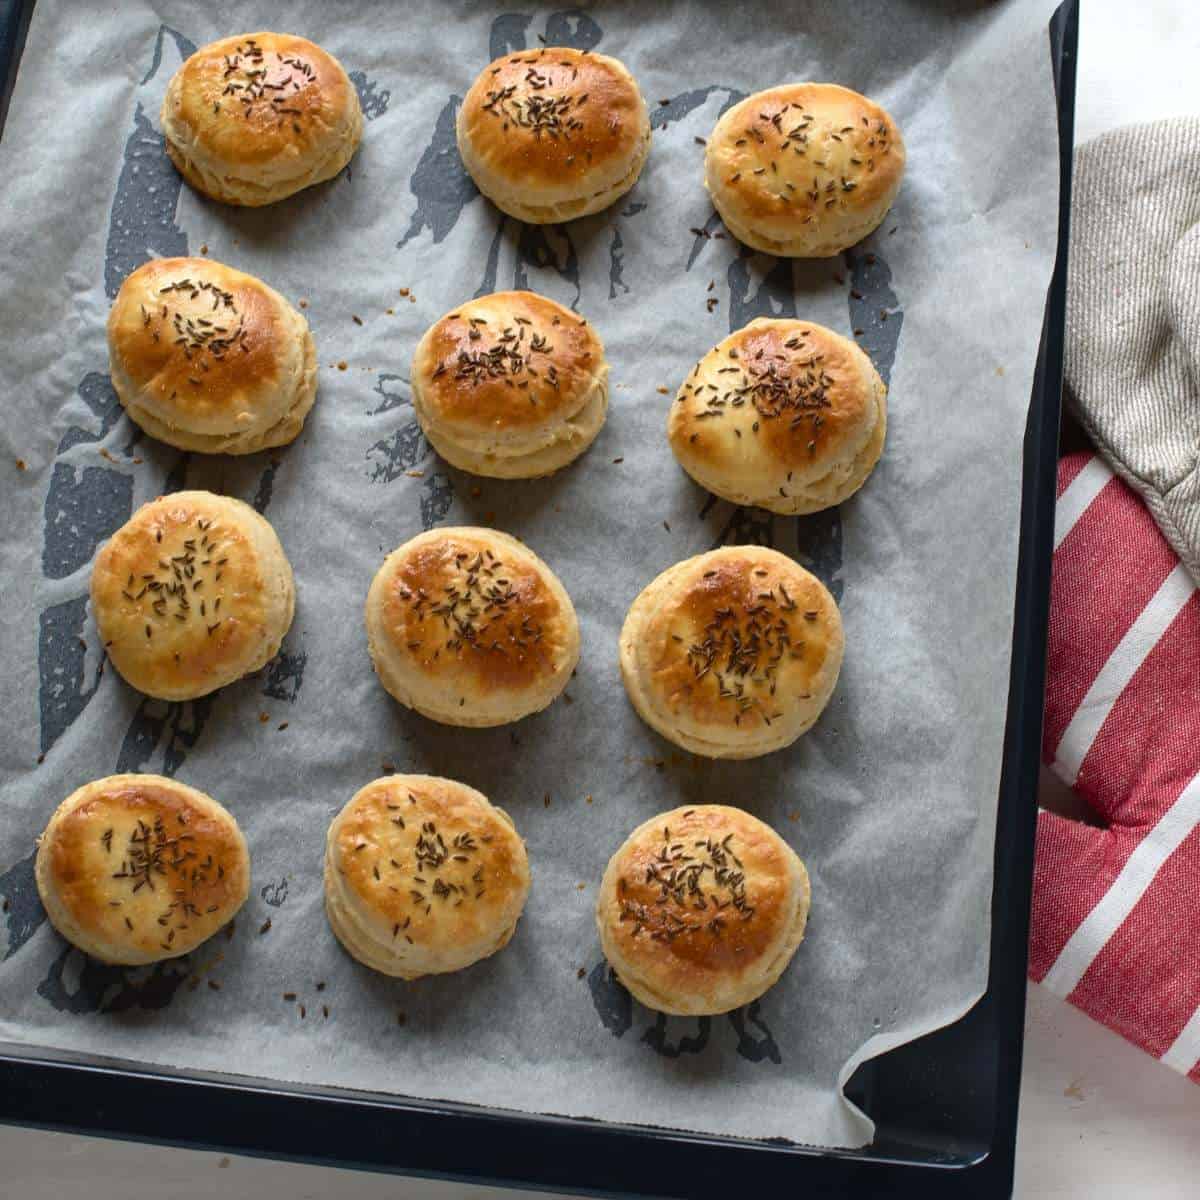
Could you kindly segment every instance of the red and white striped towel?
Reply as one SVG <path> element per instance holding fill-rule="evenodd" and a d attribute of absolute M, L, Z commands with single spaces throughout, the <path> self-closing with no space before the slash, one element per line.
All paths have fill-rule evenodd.
<path fill-rule="evenodd" d="M 1059 465 L 1043 755 L 1054 771 L 1083 797 L 1100 823 L 1098 827 L 1042 811 L 1038 821 L 1029 975 L 1172 1067 L 1200 1083 L 1200 594 L 1141 500 L 1092 453 L 1065 457 Z"/>

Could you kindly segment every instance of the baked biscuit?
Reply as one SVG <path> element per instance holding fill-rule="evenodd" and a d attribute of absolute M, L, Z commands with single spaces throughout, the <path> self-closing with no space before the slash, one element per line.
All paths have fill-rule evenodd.
<path fill-rule="evenodd" d="M 643 720 L 668 740 L 691 752 L 713 758 L 750 758 L 787 747 L 815 723 L 835 688 L 845 646 L 841 618 L 834 599 L 818 579 L 785 555 L 763 546 L 723 547 L 678 563 L 655 578 L 632 603 L 620 635 L 619 658 L 622 677 L 631 702 Z"/>
<path fill-rule="evenodd" d="M 748 246 L 771 255 L 808 258 L 830 257 L 862 240 L 880 225 L 899 191 L 907 154 L 896 121 L 880 106 L 852 90 L 833 84 L 800 83 L 774 87 L 750 96 L 727 111 L 718 121 L 706 145 L 705 184 L 728 231 Z"/>
<path fill-rule="evenodd" d="M 604 424 L 608 402 L 608 368 L 601 339 L 587 320 L 547 298 L 525 290 L 490 294 L 467 302 L 433 324 L 416 347 L 411 374 L 413 404 L 421 428 L 436 451 L 452 465 L 478 475 L 500 478 L 530 478 L 546 475 L 566 465 L 586 450 Z"/>
<path fill-rule="evenodd" d="M 400 703 L 436 721 L 457 726 L 493 726 L 512 722 L 547 707 L 566 687 L 579 658 L 580 642 L 577 616 L 568 594 L 548 566 L 522 543 L 503 533 L 485 528 L 454 527 L 432 530 L 415 537 L 388 556 L 374 578 L 367 597 L 365 615 L 370 654 L 381 684 Z"/>
<path fill-rule="evenodd" d="M 56 809 L 39 841 L 35 871 L 39 893 L 51 923 L 69 941 L 96 960 L 117 965 L 141 965 L 189 953 L 231 920 L 247 898 L 250 866 L 245 840 L 233 816 L 209 796 L 167 777 L 126 773 L 101 779 L 79 788 Z"/>
<path fill-rule="evenodd" d="M 474 789 L 455 781 L 426 775 L 394 775 L 378 779 L 361 789 L 335 818 L 328 833 L 325 861 L 326 910 L 331 928 L 348 953 L 371 969 L 405 979 L 460 970 L 502 949 L 512 937 L 530 889 L 530 875 L 525 846 L 507 814 Z"/>
<path fill-rule="evenodd" d="M 810 883 L 804 864 L 782 838 L 765 823 L 739 809 L 718 805 L 697 805 L 661 814 L 638 827 L 610 860 L 599 889 L 596 916 L 603 952 L 620 980 L 640 1002 L 660 1012 L 688 1016 L 720 1015 L 756 1000 L 779 979 L 803 938 L 810 905 Z"/>
<path fill-rule="evenodd" d="M 317 393 L 317 361 L 314 341 L 305 318 L 278 293 L 254 277 L 206 258 L 153 259 L 126 277 L 109 312 L 107 331 L 112 384 L 131 419 L 150 436 L 182 449 L 210 453 L 246 454 L 291 442 L 299 434 Z"/>
<path fill-rule="evenodd" d="M 784 319 L 756 319 L 715 346 L 695 367 L 680 388 L 668 416 L 668 439 L 679 463 L 702 487 L 737 504 L 754 505 L 787 515 L 815 512 L 839 504 L 861 487 L 881 456 L 886 432 L 886 388 L 868 356 L 853 342 L 813 322 Z"/>
<path fill-rule="evenodd" d="M 247 503 L 204 491 L 181 491 L 143 505 L 98 552 L 91 578 L 91 609 L 107 655 L 119 673 L 132 687 L 155 698 L 176 701 L 201 697 L 264 666 L 276 654 L 294 616 L 294 582 L 291 568 L 272 526 Z"/>
<path fill-rule="evenodd" d="M 499 57 L 480 73 L 464 99 L 456 121 L 457 141 L 463 163 L 481 192 L 505 213 L 534 224 L 558 223 L 607 208 L 634 186 L 648 155 L 651 137 L 648 110 L 636 82 L 621 62 L 603 55 L 564 47 L 545 47 Z"/>
<path fill-rule="evenodd" d="M 363 117 L 356 89 L 337 59 L 305 38 L 284 34 L 261 32 L 225 38 L 200 48 L 183 63 L 166 88 L 160 116 L 168 156 L 191 186 L 218 201 L 241 206 L 260 206 L 279 201 L 309 186 L 334 177 L 350 161 L 362 137 Z"/>

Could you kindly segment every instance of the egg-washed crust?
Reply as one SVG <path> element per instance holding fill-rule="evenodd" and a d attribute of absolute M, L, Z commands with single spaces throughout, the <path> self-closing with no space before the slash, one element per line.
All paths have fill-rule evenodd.
<path fill-rule="evenodd" d="M 668 439 L 681 466 L 705 488 L 736 503 L 756 505 L 784 515 L 814 512 L 844 501 L 863 484 L 882 454 L 886 431 L 886 388 L 868 356 L 852 341 L 810 321 L 759 318 L 727 337 L 699 361 L 680 387 L 668 417 Z"/>
<path fill-rule="evenodd" d="M 417 345 L 411 375 L 414 410 L 427 437 L 447 460 L 463 469 L 504 477 L 527 477 L 560 467 L 581 453 L 601 429 L 607 406 L 607 367 L 602 340 L 588 321 L 550 299 L 525 290 L 490 294 L 467 302 L 434 323 Z"/>
<path fill-rule="evenodd" d="M 844 634 L 836 602 L 817 578 L 781 553 L 761 546 L 725 547 L 675 564 L 649 584 L 632 604 L 620 634 L 619 659 L 625 688 L 638 714 L 661 735 L 690 752 L 716 758 L 747 758 L 769 753 L 789 745 L 814 724 L 834 691 L 843 656 Z"/>
<path fill-rule="evenodd" d="M 353 956 L 378 971 L 408 979 L 462 969 L 502 948 L 511 938 L 531 887 L 526 850 L 508 815 L 474 789 L 451 780 L 421 775 L 392 775 L 376 780 L 359 791 L 331 824 L 327 841 L 325 882 L 327 911 L 334 933 Z"/>
<path fill-rule="evenodd" d="M 230 920 L 245 902 L 249 884 L 249 859 L 246 843 L 233 817 L 211 797 L 164 776 L 131 774 L 107 777 L 85 785 L 68 797 L 53 814 L 39 843 L 35 872 L 38 889 L 51 923 L 69 941 L 101 962 L 124 965 L 144 964 L 189 953 Z"/>
<path fill-rule="evenodd" d="M 603 55 L 561 47 L 547 47 L 502 56 L 482 71 L 466 95 L 457 118 L 456 135 L 464 165 L 482 192 L 506 213 L 534 223 L 550 223 L 585 215 L 608 206 L 635 184 L 649 151 L 650 127 L 647 107 L 635 80 L 621 62 Z"/>
<path fill-rule="evenodd" d="M 357 92 L 338 59 L 306 39 L 285 34 L 261 32 L 222 39 L 197 50 L 178 70 L 166 89 L 160 116 L 168 154 L 191 186 L 225 203 L 249 206 L 267 205 L 336 175 L 352 157 L 362 136 L 363 118 Z"/>
<path fill-rule="evenodd" d="M 370 653 L 382 685 L 399 702 L 443 723 L 470 726 L 502 725 L 543 709 L 564 690 L 579 659 L 579 624 L 569 596 L 549 567 L 521 542 L 495 530 L 453 526 L 422 533 L 389 555 L 376 575 L 368 595 L 365 613 Z"/>
<path fill-rule="evenodd" d="M 249 453 L 295 439 L 316 396 L 317 366 L 315 347 L 306 319 L 279 294 L 255 277 L 206 258 L 153 259 L 126 277 L 110 311 L 107 327 L 111 375 L 120 401 L 136 424 L 158 439 L 181 448 L 210 453 Z"/>
<path fill-rule="evenodd" d="M 769 254 L 800 257 L 829 257 L 861 240 L 880 225 L 899 190 L 906 162 L 905 144 L 894 120 L 883 108 L 855 91 L 833 84 L 799 83 L 768 88 L 741 101 L 721 117 L 706 143 L 705 182 L 716 208 L 731 233 L 745 244 Z"/>
<path fill-rule="evenodd" d="M 125 680 L 140 691 L 160 699 L 179 700 L 201 697 L 265 665 L 277 652 L 294 614 L 294 586 L 291 568 L 273 529 L 261 515 L 239 500 L 198 490 L 168 494 L 141 507 L 98 552 L 91 578 L 91 607 L 107 656 Z"/>
<path fill-rule="evenodd" d="M 660 814 L 638 827 L 610 860 L 598 893 L 596 917 L 603 952 L 623 983 L 639 1001 L 658 1011 L 681 1015 L 716 1015 L 754 1001 L 779 979 L 803 937 L 810 904 L 810 884 L 804 864 L 771 827 L 742 810 L 720 805 L 698 805 Z"/>

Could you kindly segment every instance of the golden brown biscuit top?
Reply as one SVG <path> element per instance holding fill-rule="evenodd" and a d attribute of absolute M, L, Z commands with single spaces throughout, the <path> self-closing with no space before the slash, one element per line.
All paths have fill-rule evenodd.
<path fill-rule="evenodd" d="M 205 492 L 178 492 L 143 505 L 98 553 L 92 576 L 92 607 L 106 650 L 123 674 L 131 663 L 138 678 L 161 683 L 169 690 L 221 671 L 223 665 L 241 663 L 260 647 L 266 612 L 265 574 L 251 531 L 244 522 L 261 520 L 247 505 Z"/>
<path fill-rule="evenodd" d="M 477 78 L 465 97 L 459 120 L 463 132 L 495 170 L 508 174 L 524 188 L 554 187 L 601 172 L 607 164 L 629 165 L 646 131 L 645 105 L 636 83 L 620 62 L 605 56 L 563 47 L 546 47 L 514 53 L 495 60 Z"/>
<path fill-rule="evenodd" d="M 750 453 L 766 455 L 785 468 L 795 468 L 805 478 L 823 474 L 827 463 L 846 459 L 864 445 L 877 419 L 877 399 L 870 385 L 869 361 L 855 344 L 818 324 L 788 319 L 758 319 L 726 338 L 701 359 L 679 390 L 671 417 L 671 438 L 690 458 L 720 466 L 741 464 Z M 789 478 L 779 488 L 786 497 Z"/>
<path fill-rule="evenodd" d="M 159 777 L 126 775 L 106 779 L 103 787 L 82 789 L 82 801 L 57 813 L 40 852 L 49 855 L 48 876 L 57 897 L 72 919 L 93 940 L 132 946 L 147 953 L 175 950 L 175 942 L 195 944 L 226 922 L 245 897 L 248 884 L 244 842 L 231 817 L 191 791 Z"/>
<path fill-rule="evenodd" d="M 774 957 L 796 916 L 792 852 L 771 828 L 745 812 L 724 806 L 710 805 L 674 810 L 636 830 L 614 858 L 616 911 L 608 913 L 607 932 L 626 961 L 662 982 L 666 975 L 673 990 L 701 986 L 708 975 L 753 973 L 763 956 Z"/>
<path fill-rule="evenodd" d="M 485 935 L 499 923 L 510 924 L 519 910 L 530 882 L 525 847 L 508 818 L 471 787 L 437 777 L 397 775 L 377 780 L 361 789 L 336 819 L 330 837 L 331 865 L 378 924 L 389 927 L 394 940 L 418 945 L 455 944 Z"/>
<path fill-rule="evenodd" d="M 708 175 L 729 197 L 735 197 L 741 219 L 751 222 L 774 221 L 808 224 L 838 210 L 872 208 L 894 187 L 905 163 L 905 146 L 895 122 L 883 108 L 853 90 L 831 84 L 805 83 L 778 86 L 752 95 L 724 114 L 706 150 Z"/>
<path fill-rule="evenodd" d="M 278 391 L 297 348 L 280 344 L 293 336 L 277 296 L 256 278 L 214 261 L 201 258 L 154 259 L 130 274 L 120 288 L 108 320 L 110 350 L 130 382 L 173 415 L 172 421 L 198 432 L 237 432 L 260 404 Z"/>
<path fill-rule="evenodd" d="M 585 401 L 604 360 L 602 341 L 585 319 L 544 296 L 526 291 L 510 291 L 479 297 L 441 318 L 423 339 L 413 370 L 421 381 L 423 403 L 439 423 L 482 431 L 534 428 L 559 415 L 570 415 Z"/>
<path fill-rule="evenodd" d="M 570 652 L 574 622 L 538 559 L 509 538 L 496 551 L 493 532 L 462 530 L 437 532 L 419 539 L 392 565 L 383 601 L 383 625 L 394 649 L 430 677 L 451 677 L 485 696 L 495 691 L 520 691 L 557 676 Z"/>
<path fill-rule="evenodd" d="M 841 622 L 834 601 L 820 581 L 781 553 L 763 548 L 737 547 L 715 551 L 684 563 L 661 592 L 642 627 L 640 655 L 650 674 L 643 682 L 669 711 L 700 726 L 761 729 L 784 715 L 784 706 L 792 697 L 807 698 L 841 644 Z"/>
<path fill-rule="evenodd" d="M 346 112 L 358 105 L 357 93 L 338 60 L 307 39 L 285 34 L 261 32 L 222 39 L 199 49 L 180 67 L 178 120 L 188 126 L 196 147 L 209 157 L 247 167 L 268 163 L 283 156 L 322 158 L 330 141 L 340 138 Z"/>

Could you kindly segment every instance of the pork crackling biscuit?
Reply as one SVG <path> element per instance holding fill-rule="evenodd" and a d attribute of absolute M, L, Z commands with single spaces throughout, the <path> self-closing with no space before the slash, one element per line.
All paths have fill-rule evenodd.
<path fill-rule="evenodd" d="M 639 1001 L 660 1012 L 689 1016 L 716 1015 L 755 1001 L 781 977 L 803 938 L 810 905 L 810 885 L 806 867 L 789 845 L 764 822 L 737 808 L 719 805 L 696 805 L 662 813 L 636 828 L 612 857 L 604 873 L 597 898 L 596 917 L 603 952 L 620 980 Z"/>
<path fill-rule="evenodd" d="M 153 259 L 125 278 L 108 316 L 107 331 L 111 377 L 118 397 L 132 421 L 152 437 L 181 449 L 206 453 L 247 454 L 291 442 L 299 435 L 316 396 L 318 367 L 314 342 L 306 319 L 277 292 L 253 276 L 206 258 Z"/>
<path fill-rule="evenodd" d="M 513 722 L 547 707 L 564 690 L 579 659 L 580 637 L 576 613 L 565 588 L 543 560 L 516 539 L 495 530 L 468 526 L 430 530 L 405 543 L 385 559 L 369 589 L 365 610 L 369 652 L 381 684 L 398 702 L 438 722 L 462 726 L 492 726 Z"/>
<path fill-rule="evenodd" d="M 725 547 L 677 563 L 655 578 L 632 603 L 619 638 L 619 664 L 628 696 L 641 718 L 661 735 L 687 751 L 713 758 L 750 758 L 788 747 L 815 723 L 834 692 L 843 656 L 844 638 L 841 618 L 834 598 L 817 578 L 779 551 L 756 545 Z"/>
<path fill-rule="evenodd" d="M 530 889 L 530 873 L 525 846 L 508 815 L 473 788 L 452 780 L 424 775 L 391 775 L 376 780 L 358 791 L 332 822 L 327 836 L 325 862 L 325 903 L 330 927 L 349 954 L 373 970 L 405 979 L 460 970 L 502 949 L 513 936 Z"/>
<path fill-rule="evenodd" d="M 887 390 L 869 357 L 853 342 L 820 325 L 802 320 L 759 318 L 723 339 L 698 362 L 680 387 L 667 418 L 668 441 L 679 463 L 702 487 L 734 503 L 757 506 L 785 515 L 812 513 L 842 503 L 863 486 L 882 455 L 887 429 Z"/>
<path fill-rule="evenodd" d="M 276 653 L 294 618 L 295 591 L 292 570 L 274 529 L 258 512 L 240 500 L 203 491 L 181 491 L 142 505 L 99 551 L 93 567 L 90 592 L 92 613 L 108 658 L 128 684 L 151 697 L 175 701 L 202 697 L 264 666 Z"/>
<path fill-rule="evenodd" d="M 464 166 L 482 193 L 504 212 L 525 222 L 541 224 L 562 222 L 606 209 L 635 185 L 649 152 L 651 136 L 648 109 L 636 81 L 621 62 L 605 55 L 563 47 L 544 47 L 499 57 L 481 72 L 465 96 L 456 121 L 457 142 Z"/>
<path fill-rule="evenodd" d="M 233 816 L 210 796 L 172 779 L 155 775 L 127 774 L 98 779 L 74 791 L 55 811 L 38 843 L 35 873 L 38 890 L 52 925 L 75 946 L 99 961 L 119 965 L 141 965 L 189 953 L 232 919 L 247 898 L 250 866 L 246 842 Z"/>
<path fill-rule="evenodd" d="M 881 106 L 852 90 L 835 84 L 806 82 L 776 86 L 749 96 L 722 115 L 706 142 L 705 185 L 728 231 L 745 244 L 769 255 L 804 258 L 831 257 L 862 240 L 880 225 L 899 192 L 906 161 L 905 144 L 895 120 Z"/>
<path fill-rule="evenodd" d="M 214 199 L 236 206 L 268 205 L 336 175 L 351 160 L 363 133 L 363 115 L 355 87 L 336 58 L 305 38 L 287 34 L 261 32 L 228 37 L 200 48 L 184 62 L 168 84 L 161 109 L 160 120 L 168 156 L 191 186 Z"/>
<path fill-rule="evenodd" d="M 454 466 L 478 475 L 500 478 L 531 478 L 547 475 L 570 463 L 589 447 L 603 426 L 608 406 L 608 365 L 600 336 L 586 319 L 545 297 L 525 290 L 489 294 L 466 302 L 435 322 L 417 345 L 410 374 L 414 409 L 424 434 L 440 455 Z"/>

